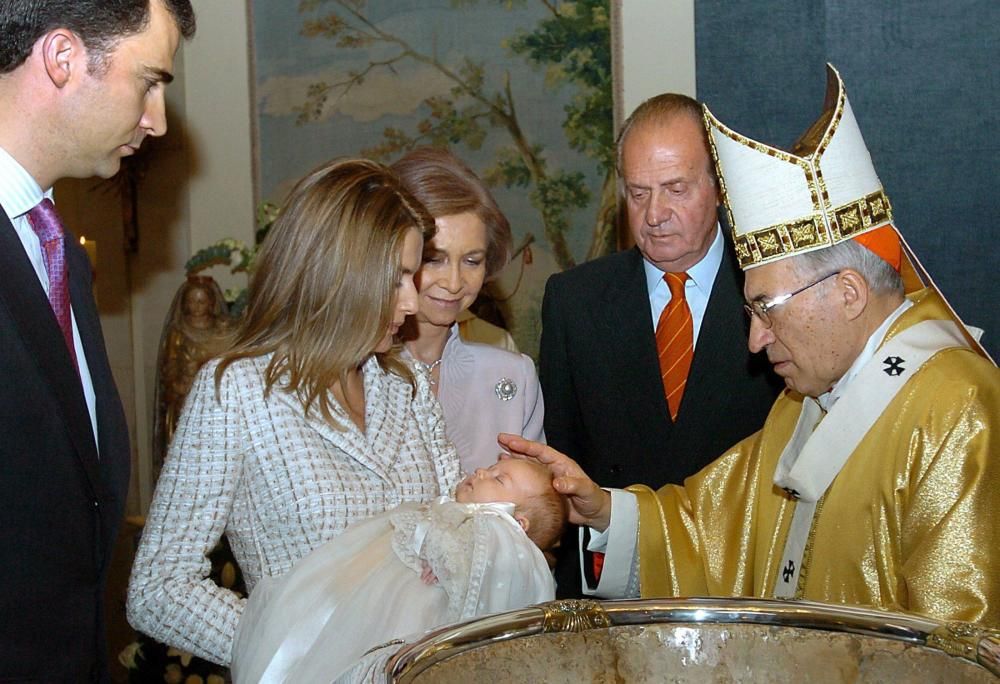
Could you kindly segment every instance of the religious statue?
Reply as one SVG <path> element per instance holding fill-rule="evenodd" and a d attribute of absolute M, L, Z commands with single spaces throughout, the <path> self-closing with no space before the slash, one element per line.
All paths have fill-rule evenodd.
<path fill-rule="evenodd" d="M 204 363 L 225 351 L 234 320 L 229 313 L 222 291 L 211 276 L 189 275 L 177 292 L 166 318 L 159 348 L 157 370 L 153 455 L 154 474 L 159 473 L 187 394 L 198 371 Z"/>

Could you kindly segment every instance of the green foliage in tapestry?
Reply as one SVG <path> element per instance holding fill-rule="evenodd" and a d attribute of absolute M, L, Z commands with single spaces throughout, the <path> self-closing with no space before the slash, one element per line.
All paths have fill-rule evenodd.
<path fill-rule="evenodd" d="M 378 70 L 394 70 L 407 60 L 433 68 L 451 83 L 450 92 L 425 99 L 426 114 L 409 129 L 385 127 L 381 140 L 362 152 L 377 159 L 388 159 L 418 145 L 461 145 L 475 151 L 481 148 L 489 130 L 504 130 L 507 142 L 499 148 L 483 174 L 488 183 L 527 189 L 532 205 L 538 212 L 546 241 L 560 268 L 567 269 L 577 262 L 567 241 L 571 212 L 591 205 L 593 199 L 581 173 L 564 171 L 522 125 L 509 76 L 488 79 L 486 65 L 467 56 L 457 64 L 443 63 L 433 51 L 422 51 L 401 37 L 381 28 L 368 14 L 365 0 L 301 0 L 299 13 L 323 13 L 303 22 L 302 35 L 311 39 L 335 41 L 336 47 L 349 50 L 380 46 L 388 55 L 351 72 L 338 83 L 311 83 L 304 101 L 295 108 L 299 125 L 319 119 L 330 98 L 342 98 Z M 564 108 L 562 129 L 570 148 L 594 161 L 604 178 L 594 213 L 586 260 L 614 249 L 615 197 L 613 152 L 610 24 L 608 0 L 578 0 L 574 2 L 539 1 L 546 15 L 531 31 L 521 30 L 503 40 L 504 48 L 545 71 L 547 85 L 576 88 L 570 102 Z M 527 1 L 492 0 L 510 12 L 526 5 Z M 455 10 L 478 4 L 478 0 L 452 0 Z"/>

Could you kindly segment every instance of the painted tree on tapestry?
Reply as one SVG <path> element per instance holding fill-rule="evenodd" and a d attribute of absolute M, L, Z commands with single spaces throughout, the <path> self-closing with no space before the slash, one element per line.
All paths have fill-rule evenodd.
<path fill-rule="evenodd" d="M 317 61 L 322 53 L 337 67 L 283 92 L 299 94 L 290 111 L 298 127 L 306 130 L 349 112 L 355 122 L 364 121 L 378 127 L 352 137 L 362 155 L 390 161 L 412 147 L 429 144 L 450 147 L 493 186 L 499 202 L 511 220 L 518 246 L 532 243 L 551 255 L 550 266 L 536 265 L 528 276 L 522 261 L 507 269 L 520 271 L 500 297 L 516 294 L 516 302 L 508 302 L 508 321 L 518 343 L 530 354 L 536 348 L 541 288 L 548 273 L 609 252 L 615 247 L 615 206 L 609 0 L 566 2 L 515 0 L 302 0 L 298 5 L 300 34 Z M 408 110 L 403 102 L 419 88 L 419 102 Z M 276 98 L 277 89 L 265 83 L 264 97 Z M 384 98 L 370 113 L 361 109 L 378 97 Z M 258 28 L 257 41 L 271 39 Z M 384 102 L 391 94 L 400 104 Z"/>
<path fill-rule="evenodd" d="M 300 13 L 335 5 L 337 10 L 319 18 L 306 20 L 302 33 L 308 37 L 335 40 L 342 49 L 367 48 L 378 43 L 392 47 L 394 54 L 378 61 L 370 61 L 364 69 L 350 73 L 346 80 L 336 83 L 316 83 L 301 107 L 299 121 L 304 123 L 323 111 L 328 99 L 346 96 L 375 69 L 392 70 L 400 61 L 413 60 L 433 67 L 454 84 L 448 94 L 426 98 L 427 115 L 410 131 L 386 127 L 383 141 L 363 151 L 367 155 L 385 160 L 421 144 L 448 145 L 462 144 L 479 150 L 488 126 L 505 130 L 511 142 L 497 151 L 494 164 L 483 174 L 490 183 L 530 189 L 531 201 L 540 214 L 545 235 L 561 269 L 569 268 L 577 263 L 566 242 L 567 208 L 589 206 L 593 195 L 582 172 L 562 170 L 547 158 L 545 148 L 532 140 L 531 132 L 522 128 L 508 73 L 502 82 L 489 82 L 484 63 L 468 56 L 454 64 L 442 62 L 437 56 L 378 26 L 364 13 L 368 3 L 346 0 L 302 0 Z M 593 236 L 585 258 L 607 253 L 613 245 L 615 208 L 612 145 L 612 97 L 610 73 L 610 32 L 607 0 L 586 0 L 556 4 L 540 0 L 548 14 L 532 32 L 520 32 L 507 40 L 508 48 L 534 65 L 547 66 L 549 83 L 570 82 L 579 89 L 567 106 L 562 126 L 571 147 L 596 161 L 604 176 L 594 218 Z M 527 4 L 510 0 L 494 0 L 509 9 Z M 455 8 L 476 4 L 475 0 L 454 0 Z"/>

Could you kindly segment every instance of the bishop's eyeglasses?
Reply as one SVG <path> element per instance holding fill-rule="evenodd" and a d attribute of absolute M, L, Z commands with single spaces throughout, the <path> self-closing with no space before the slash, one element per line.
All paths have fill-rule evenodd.
<path fill-rule="evenodd" d="M 827 275 L 792 292 L 776 296 L 772 298 L 759 297 L 743 305 L 745 312 L 751 319 L 755 316 L 759 319 L 765 329 L 771 329 L 772 322 L 769 316 L 769 311 L 785 303 L 793 297 L 840 273 L 840 270 L 827 274 Z"/>

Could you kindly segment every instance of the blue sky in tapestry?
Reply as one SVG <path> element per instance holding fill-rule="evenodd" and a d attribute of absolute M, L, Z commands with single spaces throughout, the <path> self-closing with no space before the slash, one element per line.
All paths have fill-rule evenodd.
<path fill-rule="evenodd" d="M 544 2 L 390 0 L 363 2 L 280 2 L 253 0 L 260 197 L 279 201 L 298 178 L 330 157 L 361 154 L 387 142 L 383 132 L 389 127 L 416 138 L 420 121 L 433 120 L 427 98 L 438 96 L 453 99 L 459 112 L 477 105 L 475 98 L 450 96 L 453 85 L 440 66 L 469 80 L 461 65 L 467 57 L 483 66 L 481 91 L 489 98 L 503 94 L 509 74 L 509 110 L 523 133 L 522 143 L 536 149 L 549 182 L 550 202 L 530 201 L 541 185 L 536 174 L 519 186 L 493 185 L 494 194 L 511 222 L 516 246 L 530 233 L 534 238 L 532 263 L 522 268 L 520 261 L 511 266 L 497 284 L 498 296 L 517 292 L 509 303 L 512 332 L 529 354 L 537 343 L 537 312 L 544 280 L 551 272 L 589 257 L 607 176 L 595 154 L 571 148 L 565 128 L 566 106 L 586 92 L 579 80 L 566 79 L 564 66 L 548 61 L 533 65 L 525 54 L 514 54 L 508 47 L 515 35 L 538 31 L 544 21 L 555 22 L 547 36 L 562 36 L 560 26 L 599 27 L 607 22 L 607 2 L 600 0 L 560 3 L 557 16 L 551 4 Z M 523 178 L 528 168 L 508 126 L 481 117 L 482 139 L 451 144 L 451 149 L 481 175 L 503 170 L 508 178 Z M 328 19 L 335 14 L 357 28 L 365 25 L 349 15 L 352 6 L 371 24 L 363 29 L 389 38 L 355 46 L 337 46 L 358 33 L 347 28 L 336 36 L 303 34 L 308 21 L 323 20 L 325 29 L 337 24 Z M 394 60 L 391 68 L 380 67 L 368 70 L 363 81 L 345 92 L 336 86 L 378 61 Z M 440 67 L 410 56 L 398 58 L 402 50 L 397 40 L 405 42 L 420 58 L 436 58 Z M 553 224 L 565 238 L 565 250 L 553 257 Z M 543 215 L 539 208 L 563 203 L 561 216 Z M 588 46 L 565 52 L 589 59 Z M 390 147 L 382 159 L 392 161 L 402 153 Z M 606 46 L 592 57 L 610 62 Z M 610 75 L 610 63 L 600 69 Z M 610 141 L 610 105 L 607 126 Z"/>

